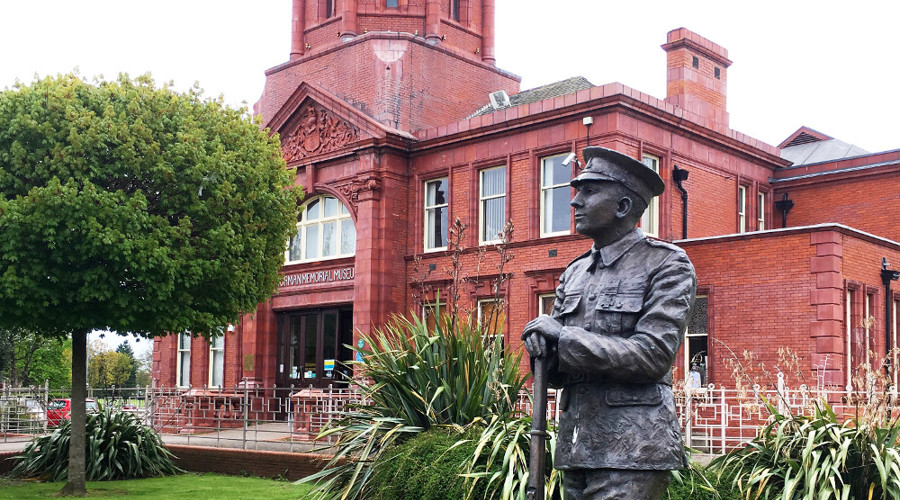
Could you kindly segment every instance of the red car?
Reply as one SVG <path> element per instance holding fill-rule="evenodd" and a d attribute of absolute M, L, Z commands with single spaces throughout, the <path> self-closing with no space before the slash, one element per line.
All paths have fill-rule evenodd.
<path fill-rule="evenodd" d="M 47 425 L 55 427 L 60 424 L 62 420 L 67 420 L 70 418 L 71 406 L 71 399 L 66 398 L 62 399 L 54 399 L 48 404 L 47 411 Z M 86 399 L 86 408 L 87 412 L 95 412 L 99 411 L 99 405 L 94 399 Z"/>

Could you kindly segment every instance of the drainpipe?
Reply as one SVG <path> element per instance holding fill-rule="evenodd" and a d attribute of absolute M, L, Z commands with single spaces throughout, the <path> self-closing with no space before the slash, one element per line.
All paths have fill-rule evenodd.
<path fill-rule="evenodd" d="M 680 168 L 676 165 L 674 165 L 673 178 L 681 194 L 683 210 L 682 239 L 688 239 L 688 194 L 685 188 L 683 187 L 682 182 L 688 179 L 689 171 Z"/>
<path fill-rule="evenodd" d="M 891 292 L 891 281 L 900 279 L 900 271 L 892 270 L 888 269 L 889 264 L 886 257 L 882 257 L 881 275 L 882 281 L 885 287 L 885 331 L 886 351 L 885 368 L 886 372 L 890 374 L 891 329 L 891 321 L 892 317 L 891 312 L 892 301 Z"/>
<path fill-rule="evenodd" d="M 786 223 L 788 212 L 794 207 L 794 202 L 788 198 L 788 193 L 784 193 L 782 200 L 775 201 L 775 208 L 781 211 L 783 216 L 782 219 L 782 228 L 786 228 Z"/>

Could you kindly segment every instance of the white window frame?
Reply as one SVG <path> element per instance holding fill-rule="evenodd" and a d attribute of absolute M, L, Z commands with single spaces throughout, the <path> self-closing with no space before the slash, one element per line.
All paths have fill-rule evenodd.
<path fill-rule="evenodd" d="M 424 251 L 428 252 L 437 251 L 442 251 L 448 248 L 446 244 L 449 238 L 449 227 L 443 227 L 445 245 L 441 246 L 430 247 L 429 244 L 432 239 L 430 220 L 429 215 L 434 212 L 442 210 L 449 211 L 449 200 L 450 195 L 449 188 L 449 180 L 446 176 L 442 178 L 434 179 L 424 182 Z M 428 197 L 429 189 L 429 185 L 442 182 L 446 183 L 447 189 L 445 203 L 439 204 L 429 205 Z M 448 213 L 448 226 L 449 224 L 449 212 Z"/>
<path fill-rule="evenodd" d="M 508 317 L 506 315 L 506 301 L 502 298 L 494 299 L 496 298 L 489 298 L 485 299 L 479 299 L 477 302 L 477 316 L 478 324 L 481 325 L 483 320 L 483 311 L 484 305 L 489 303 L 494 304 L 501 309 L 499 309 L 503 320 L 499 325 L 500 331 L 492 334 L 496 336 L 500 336 L 505 346 L 505 331 L 507 324 Z M 498 322 L 502 318 L 495 318 Z"/>
<path fill-rule="evenodd" d="M 570 234 L 571 218 L 569 205 L 567 204 L 567 215 L 566 219 L 568 222 L 563 230 L 553 231 L 547 231 L 547 222 L 553 220 L 552 205 L 548 207 L 546 201 L 546 197 L 549 192 L 552 197 L 552 193 L 559 189 L 565 189 L 566 197 L 570 198 L 570 192 L 571 186 L 569 180 L 555 184 L 546 184 L 553 181 L 545 178 L 547 161 L 556 159 L 565 158 L 566 154 L 560 154 L 541 158 L 540 165 L 540 237 L 549 237 Z"/>
<path fill-rule="evenodd" d="M 648 203 L 647 207 L 641 217 L 640 226 L 643 232 L 650 236 L 659 237 L 659 225 L 660 220 L 659 209 L 659 196 L 654 196 Z M 642 156 L 642 162 L 658 174 L 659 170 L 660 158 L 656 156 L 646 154 Z"/>
<path fill-rule="evenodd" d="M 551 303 L 555 302 L 556 298 L 555 293 L 541 293 L 543 294 L 538 294 L 538 298 L 537 303 L 538 308 L 537 315 L 545 314 L 543 305 L 544 301 L 550 299 Z M 552 305 L 551 307 L 551 313 L 552 311 Z"/>
<path fill-rule="evenodd" d="M 356 228 L 349 210 L 338 198 L 330 195 L 322 195 L 313 198 L 304 203 L 300 212 L 296 226 L 297 230 L 295 234 L 289 238 L 285 252 L 285 264 L 330 260 L 354 256 L 356 248 Z M 323 256 L 324 236 L 324 229 L 326 224 L 335 223 L 335 255 Z M 353 226 L 352 243 L 352 250 L 348 252 L 342 252 L 342 226 L 346 220 Z M 307 231 L 313 227 L 317 227 L 318 232 L 316 254 L 312 257 L 307 258 Z M 337 209 L 335 215 L 324 216 L 325 205 L 329 199 L 334 200 L 337 204 Z M 308 207 L 315 202 L 319 203 L 319 212 L 313 220 L 308 219 Z M 291 248 L 296 238 L 299 238 L 299 259 L 291 260 Z"/>
<path fill-rule="evenodd" d="M 900 300 L 896 299 L 892 299 L 892 316 L 891 320 L 892 342 L 892 361 L 894 393 L 897 394 L 898 384 L 898 372 L 900 372 L 900 367 L 898 367 L 898 362 L 900 362 L 900 355 L 898 355 L 898 344 L 897 344 L 900 325 L 898 325 L 898 313 L 898 309 L 900 309 Z"/>
<path fill-rule="evenodd" d="M 486 227 L 485 223 L 486 207 L 488 201 L 502 198 L 504 200 L 502 205 L 503 207 L 501 231 L 507 220 L 506 207 L 506 186 L 508 179 L 508 172 L 506 164 L 500 166 L 479 170 L 479 243 L 483 245 L 499 243 L 501 241 L 498 235 L 493 235 L 494 239 L 486 239 L 485 236 Z M 484 195 L 484 175 L 488 172 L 501 169 L 504 171 L 503 182 L 503 189 L 502 193 L 488 195 Z"/>
<path fill-rule="evenodd" d="M 222 388 L 224 384 L 224 360 L 225 340 L 225 336 L 220 336 L 209 339 L 209 366 L 208 387 L 213 388 Z M 215 370 L 218 366 L 222 380 L 217 384 L 214 378 Z"/>
<path fill-rule="evenodd" d="M 765 204 L 766 196 L 766 192 L 758 192 L 758 210 L 757 229 L 761 231 L 765 230 L 765 212 L 766 202 Z"/>
<path fill-rule="evenodd" d="M 846 346 L 846 386 L 850 386 L 852 382 L 853 363 L 852 346 L 852 304 L 854 297 L 854 290 L 848 289 L 845 290 L 845 308 L 844 315 Z"/>
<path fill-rule="evenodd" d="M 866 348 L 865 353 L 865 362 L 867 367 L 871 368 L 874 343 L 872 336 L 872 330 L 873 322 L 869 319 L 874 315 L 873 310 L 875 306 L 875 294 L 865 290 L 864 315 L 865 344 Z"/>
<path fill-rule="evenodd" d="M 176 370 L 176 386 L 182 388 L 190 387 L 190 381 L 191 369 L 190 365 L 192 337 L 190 333 L 182 333 L 177 337 Z M 187 381 L 183 380 L 184 364 L 186 364 L 186 371 Z"/>
<path fill-rule="evenodd" d="M 737 199 L 738 233 L 745 233 L 747 230 L 746 211 L 747 202 L 747 187 L 739 184 L 738 188 Z"/>
<path fill-rule="evenodd" d="M 431 311 L 435 319 L 435 324 L 438 325 L 442 308 L 446 307 L 445 303 L 438 301 L 427 303 L 422 304 L 422 312 L 421 316 L 423 323 L 427 323 L 427 320 L 429 315 L 429 311 Z"/>
<path fill-rule="evenodd" d="M 690 350 L 690 338 L 693 337 L 697 338 L 702 337 L 706 337 L 707 341 L 706 342 L 707 348 L 706 355 L 704 359 L 707 381 L 706 379 L 707 386 L 709 382 L 708 378 L 709 370 L 709 344 L 709 296 L 705 294 L 697 295 L 696 299 L 706 299 L 707 309 L 707 332 L 703 334 L 692 334 L 689 328 L 686 329 L 684 344 L 684 374 L 686 383 L 690 384 L 690 373 L 692 358 Z"/>

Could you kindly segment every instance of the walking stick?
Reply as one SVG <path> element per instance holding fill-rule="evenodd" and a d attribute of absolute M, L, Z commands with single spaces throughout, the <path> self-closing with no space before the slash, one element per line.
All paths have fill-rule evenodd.
<path fill-rule="evenodd" d="M 545 500 L 545 442 L 548 436 L 546 429 L 547 392 L 547 365 L 545 356 L 533 358 L 534 367 L 532 428 L 531 433 L 529 472 L 529 482 L 527 493 L 527 500 Z"/>

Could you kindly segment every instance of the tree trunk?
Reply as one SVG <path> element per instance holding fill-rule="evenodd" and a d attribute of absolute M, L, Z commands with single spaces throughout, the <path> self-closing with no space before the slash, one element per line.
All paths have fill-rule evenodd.
<path fill-rule="evenodd" d="M 86 496 L 86 475 L 85 466 L 86 444 L 86 371 L 87 331 L 72 332 L 72 382 L 71 405 L 71 431 L 69 449 L 68 477 L 65 485 L 56 496 Z"/>

